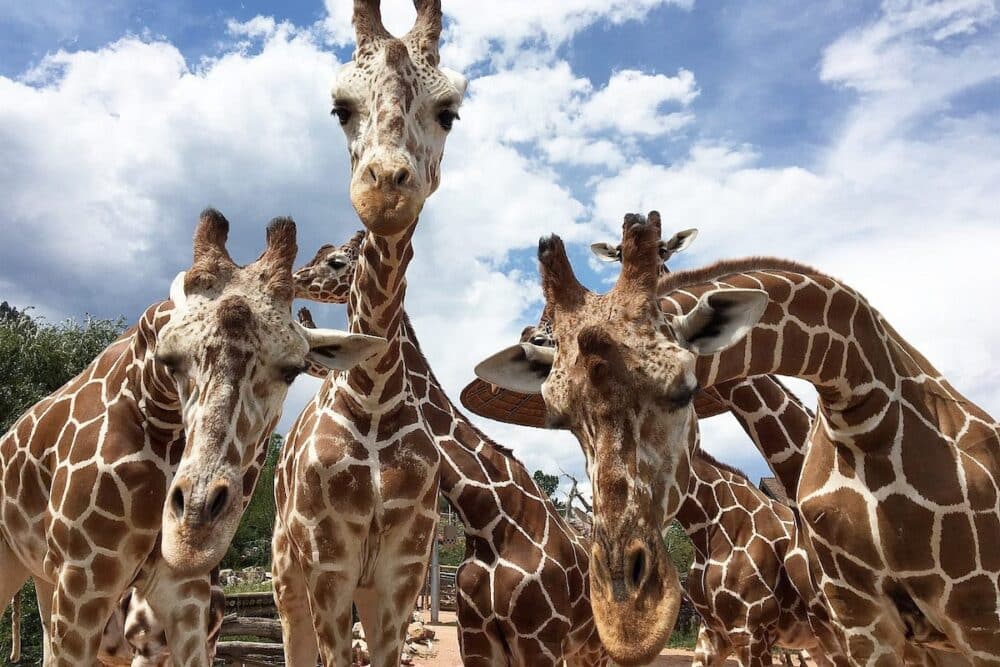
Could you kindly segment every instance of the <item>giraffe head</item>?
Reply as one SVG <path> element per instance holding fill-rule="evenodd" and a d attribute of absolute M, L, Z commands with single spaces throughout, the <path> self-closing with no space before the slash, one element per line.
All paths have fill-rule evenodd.
<path fill-rule="evenodd" d="M 762 312 L 767 297 L 756 291 L 727 291 L 724 299 L 716 295 L 707 303 L 715 308 L 669 322 L 658 307 L 657 285 L 662 265 L 659 215 L 627 215 L 621 248 L 622 271 L 613 289 L 605 295 L 594 294 L 578 283 L 559 237 L 543 238 L 539 244 L 540 269 L 555 349 L 526 342 L 491 357 L 475 369 L 481 378 L 510 390 L 543 395 L 551 426 L 569 429 L 580 440 L 593 486 L 592 603 L 601 638 L 613 659 L 620 664 L 642 664 L 652 660 L 669 638 L 679 605 L 681 589 L 660 535 L 678 511 L 688 489 L 691 456 L 697 445 L 697 420 L 692 401 L 698 389 L 694 371 L 696 355 L 716 352 L 735 342 L 747 329 L 747 323 Z"/>
<path fill-rule="evenodd" d="M 415 222 L 427 197 L 438 187 L 445 140 L 458 114 L 467 83 L 462 75 L 439 67 L 438 44 L 442 27 L 441 0 L 414 0 L 418 15 L 414 27 L 401 39 L 390 34 L 382 24 L 379 0 L 354 0 L 354 18 L 357 46 L 352 61 L 344 65 L 338 73 L 332 90 L 333 112 L 346 132 L 352 168 L 351 200 L 362 221 L 369 230 L 380 235 L 397 234 Z"/>
<path fill-rule="evenodd" d="M 345 244 L 338 246 L 327 244 L 320 247 L 313 259 L 293 273 L 296 298 L 318 302 L 343 304 L 348 302 L 351 284 L 360 252 L 360 247 L 365 235 L 364 231 L 359 231 Z"/>
<path fill-rule="evenodd" d="M 242 514 L 242 500 L 251 490 L 266 443 L 279 418 L 288 387 L 309 362 L 344 370 L 383 350 L 383 339 L 328 330 L 307 330 L 292 320 L 291 307 L 294 291 L 292 268 L 297 249 L 294 221 L 278 217 L 267 226 L 267 248 L 256 261 L 242 268 L 233 262 L 225 248 L 229 224 L 219 212 L 209 209 L 203 213 L 194 237 L 194 259 L 192 267 L 175 278 L 169 294 L 175 308 L 156 339 L 154 362 L 167 368 L 176 382 L 187 443 L 168 492 L 162 522 L 162 553 L 169 566 L 180 571 L 207 571 L 222 559 Z"/>

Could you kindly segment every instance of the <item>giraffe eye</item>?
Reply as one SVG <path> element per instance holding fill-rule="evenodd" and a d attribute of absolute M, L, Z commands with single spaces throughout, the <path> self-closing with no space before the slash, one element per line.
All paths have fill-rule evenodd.
<path fill-rule="evenodd" d="M 281 372 L 282 378 L 286 384 L 292 384 L 296 378 L 306 370 L 306 366 L 290 366 L 283 368 Z"/>
<path fill-rule="evenodd" d="M 439 112 L 437 118 L 438 122 L 445 131 L 450 131 L 455 120 L 460 120 L 458 113 L 448 109 L 446 109 Z"/>
<path fill-rule="evenodd" d="M 340 124 L 344 126 L 348 123 L 352 115 L 351 109 L 346 105 L 342 103 L 336 102 L 332 108 L 331 115 L 336 115 Z"/>
<path fill-rule="evenodd" d="M 347 263 L 345 260 L 338 258 L 328 260 L 327 264 L 330 268 L 336 270 L 340 270 L 346 267 Z"/>

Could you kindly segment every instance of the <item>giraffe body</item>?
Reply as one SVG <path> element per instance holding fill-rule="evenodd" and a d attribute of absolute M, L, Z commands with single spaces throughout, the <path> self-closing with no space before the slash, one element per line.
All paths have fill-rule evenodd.
<path fill-rule="evenodd" d="M 741 474 L 722 466 L 700 451 L 692 461 L 692 487 L 676 518 L 691 538 L 696 555 L 687 579 L 687 593 L 703 619 L 695 665 L 721 665 L 731 652 L 740 665 L 771 664 L 771 648 L 807 649 L 811 655 L 823 661 L 826 651 L 816 637 L 816 630 L 826 632 L 835 643 L 831 628 L 819 626 L 827 619 L 811 617 L 815 592 L 808 565 L 808 558 L 791 509 L 766 497 Z"/>
<path fill-rule="evenodd" d="M 423 410 L 441 454 L 440 491 L 459 514 L 466 529 L 467 553 L 457 575 L 459 636 L 464 665 L 558 665 L 565 658 L 571 665 L 596 666 L 607 664 L 608 658 L 601 644 L 590 611 L 587 579 L 589 566 L 587 543 L 567 525 L 521 463 L 510 452 L 480 433 L 448 399 L 423 356 L 409 320 L 403 315 L 403 355 L 412 373 L 419 374 L 427 384 L 428 401 Z M 345 303 L 364 234 L 358 234 L 341 247 L 323 246 L 312 261 L 295 273 L 297 296 L 318 302 Z"/>

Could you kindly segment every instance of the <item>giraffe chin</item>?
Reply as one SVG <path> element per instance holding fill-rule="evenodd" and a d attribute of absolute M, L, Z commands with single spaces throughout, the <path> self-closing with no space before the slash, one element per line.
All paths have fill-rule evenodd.
<path fill-rule="evenodd" d="M 415 192 L 398 190 L 387 192 L 383 190 L 364 186 L 357 188 L 351 187 L 351 200 L 364 226 L 371 232 L 379 236 L 392 236 L 403 232 L 412 226 L 416 221 L 422 208 L 424 199 Z"/>
<path fill-rule="evenodd" d="M 182 575 L 193 575 L 209 572 L 220 563 L 226 552 L 237 527 L 235 522 L 225 521 L 207 526 L 194 527 L 165 518 L 161 544 L 161 556 L 170 569 Z"/>
<path fill-rule="evenodd" d="M 642 590 L 625 595 L 623 599 L 615 599 L 612 581 L 601 581 L 596 568 L 591 570 L 591 602 L 596 625 L 602 642 L 614 663 L 622 666 L 645 665 L 652 662 L 668 642 L 677 619 L 681 600 L 681 589 L 677 573 L 664 549 L 658 554 L 656 576 L 649 578 Z"/>

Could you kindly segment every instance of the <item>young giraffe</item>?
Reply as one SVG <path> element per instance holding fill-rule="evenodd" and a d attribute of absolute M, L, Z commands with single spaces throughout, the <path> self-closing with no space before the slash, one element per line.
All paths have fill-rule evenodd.
<path fill-rule="evenodd" d="M 102 665 L 141 667 L 168 667 L 171 663 L 171 656 L 165 628 L 148 602 L 136 588 L 130 588 L 121 599 L 103 632 L 98 660 Z M 206 632 L 209 657 L 213 658 L 222 627 L 225 611 L 225 596 L 219 577 L 219 569 L 212 570 L 209 615 L 209 619 Z"/>
<path fill-rule="evenodd" d="M 574 423 L 604 430 L 607 424 L 581 400 L 580 392 L 597 392 L 596 400 L 608 401 L 600 387 L 644 386 L 651 393 L 633 398 L 628 416 L 659 432 L 654 444 L 662 451 L 687 451 L 697 432 L 689 406 L 680 402 L 689 389 L 766 372 L 805 378 L 819 390 L 819 408 L 796 497 L 821 573 L 822 590 L 847 639 L 849 658 L 855 664 L 901 664 L 911 652 L 915 636 L 938 634 L 977 665 L 1000 661 L 997 576 L 1000 572 L 1000 499 L 996 479 L 1000 473 L 998 424 L 983 411 L 963 397 L 853 289 L 808 267 L 783 260 L 760 258 L 719 263 L 703 269 L 674 274 L 664 284 L 679 307 L 675 314 L 663 314 L 655 305 L 656 227 L 635 217 L 623 244 L 624 273 L 610 295 L 594 296 L 576 283 L 561 243 L 550 241 L 541 246 L 543 285 L 557 309 L 556 334 L 568 349 L 558 350 L 543 390 L 550 409 Z M 656 463 L 627 473 L 627 483 L 646 488 L 671 473 Z M 577 437 L 606 457 L 623 457 L 607 450 L 629 445 L 618 438 L 598 439 L 576 426 Z M 614 306 L 622 315 L 609 324 L 599 324 L 594 317 Z M 674 402 L 674 410 L 651 410 L 650 398 Z M 648 447 L 634 446 L 632 456 L 649 457 Z M 610 481 L 596 478 L 595 500 Z"/>
<path fill-rule="evenodd" d="M 346 132 L 352 169 L 351 200 L 367 230 L 348 300 L 349 329 L 387 338 L 387 351 L 348 373 L 329 379 L 293 425 L 276 473 L 275 492 L 278 514 L 273 544 L 276 600 L 283 623 L 286 664 L 313 667 L 318 651 L 325 665 L 351 664 L 351 606 L 356 605 L 369 641 L 374 666 L 397 665 L 410 614 L 422 585 L 436 528 L 440 457 L 436 441 L 450 436 L 436 414 L 443 401 L 430 390 L 426 376 L 410 369 L 415 360 L 407 357 L 403 321 L 406 269 L 412 257 L 411 238 L 425 200 L 438 187 L 444 144 L 467 86 L 464 77 L 439 69 L 438 43 L 442 25 L 440 0 L 416 0 L 417 20 L 411 32 L 398 40 L 382 26 L 378 0 L 355 0 L 354 21 L 357 43 L 353 59 L 338 72 L 333 91 L 333 111 Z"/>
<path fill-rule="evenodd" d="M 769 663 L 772 646 L 807 650 L 821 664 L 829 664 L 824 653 L 844 664 L 840 641 L 813 580 L 808 553 L 791 509 L 766 497 L 738 471 L 722 465 L 700 450 L 692 459 L 691 482 L 677 517 L 695 546 L 694 561 L 687 579 L 687 593 L 702 618 L 694 665 L 721 665 L 734 650 L 740 665 Z M 811 426 L 810 415 L 797 399 L 774 378 L 766 376 L 730 381 L 716 388 L 715 399 L 733 412 L 764 456 L 787 469 L 787 461 L 803 451 Z M 549 314 L 545 314 L 537 327 L 529 327 L 521 336 L 533 346 L 552 348 L 555 344 Z M 486 360 L 476 371 L 494 381 L 503 381 Z M 503 360 L 525 349 L 517 345 L 499 354 Z M 797 488 L 797 473 L 782 480 Z"/>
<path fill-rule="evenodd" d="M 170 301 L 152 305 L 137 324 L 98 356 L 81 374 L 28 411 L 0 441 L 3 492 L 0 496 L 0 598 L 5 604 L 29 576 L 34 579 L 45 629 L 47 665 L 91 665 L 97 660 L 102 632 L 127 586 L 137 585 L 163 620 L 176 664 L 208 665 L 206 629 L 209 603 L 209 571 L 221 558 L 255 482 L 264 454 L 263 444 L 277 420 L 289 382 L 311 354 L 327 355 L 330 344 L 371 352 L 373 343 L 365 338 L 327 331 L 304 331 L 291 318 L 291 268 L 296 252 L 294 222 L 278 218 L 269 225 L 267 248 L 258 261 L 243 269 L 232 262 L 224 248 L 229 224 L 217 211 L 205 210 L 195 232 L 193 268 L 174 279 Z"/>
<path fill-rule="evenodd" d="M 522 464 L 506 449 L 480 433 L 448 399 L 423 356 L 409 320 L 404 313 L 402 325 L 406 334 L 403 355 L 410 360 L 409 372 L 423 375 L 438 407 L 428 412 L 436 431 L 451 435 L 438 440 L 442 458 L 440 491 L 463 519 L 468 554 L 457 575 L 459 636 L 463 664 L 488 666 L 500 664 L 532 666 L 567 664 L 581 667 L 607 665 L 609 660 L 593 625 L 587 581 L 589 567 L 588 546 L 565 522 Z M 327 303 L 346 303 L 363 236 L 360 232 L 342 246 L 324 245 L 313 259 L 294 274 L 297 297 Z M 307 309 L 299 312 L 300 322 L 307 326 L 314 325 Z"/>

